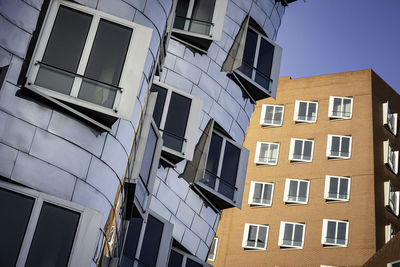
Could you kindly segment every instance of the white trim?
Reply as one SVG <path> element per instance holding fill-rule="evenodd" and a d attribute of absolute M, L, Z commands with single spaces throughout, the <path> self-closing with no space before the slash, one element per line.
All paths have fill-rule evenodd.
<path fill-rule="evenodd" d="M 383 149 L 384 163 L 393 173 L 397 175 L 398 173 L 399 155 L 399 151 L 394 151 L 391 144 L 389 140 L 387 140 L 383 142 Z"/>
<path fill-rule="evenodd" d="M 387 267 L 393 267 L 393 264 L 400 263 L 400 260 L 392 262 L 391 262 L 387 264 Z"/>
<path fill-rule="evenodd" d="M 279 155 L 280 143 L 268 142 L 257 142 L 256 147 L 256 149 L 254 161 L 257 165 L 261 165 L 265 166 L 270 165 L 277 165 L 278 163 Z M 266 154 L 267 154 L 265 161 L 261 161 L 260 152 L 261 154 L 261 147 L 263 146 L 267 146 Z M 277 146 L 276 153 L 276 159 L 273 163 L 274 159 L 269 157 L 272 151 L 271 148 L 272 145 Z"/>
<path fill-rule="evenodd" d="M 214 237 L 213 240 L 212 245 L 211 243 L 210 251 L 209 251 L 207 259 L 210 261 L 215 261 L 217 249 L 218 243 L 218 237 Z M 212 250 L 213 248 L 213 252 Z"/>
<path fill-rule="evenodd" d="M 269 227 L 270 226 L 266 224 L 266 225 L 257 224 L 245 223 L 243 236 L 242 243 L 242 247 L 249 250 L 266 250 L 268 241 Z M 257 241 L 254 243 L 256 243 L 255 246 L 251 246 L 247 245 L 248 237 L 250 226 L 252 226 L 257 227 L 256 240 L 258 240 L 259 233 L 260 227 L 264 227 L 266 228 L 265 245 L 264 247 L 257 247 Z"/>
<path fill-rule="evenodd" d="M 310 187 L 310 181 L 308 180 L 294 179 L 290 178 L 286 178 L 285 182 L 284 195 L 283 200 L 285 203 L 300 204 L 306 204 L 308 203 Z M 300 183 L 305 183 L 303 182 L 307 183 L 307 190 L 306 199 L 307 200 L 303 201 L 298 200 L 299 196 L 298 197 L 300 187 Z M 290 182 L 293 181 L 297 182 L 296 199 L 297 200 L 290 200 L 289 198 Z"/>
<path fill-rule="evenodd" d="M 321 242 L 322 245 L 332 247 L 347 247 L 348 243 L 349 223 L 348 221 L 337 220 L 329 219 L 323 219 L 322 229 Z M 345 223 L 346 225 L 346 229 L 345 244 L 337 244 L 337 231 L 339 223 Z M 328 222 L 335 222 L 336 226 L 335 235 L 335 241 L 334 243 L 330 242 L 328 242 L 326 237 L 328 229 Z"/>
<path fill-rule="evenodd" d="M 302 249 L 303 249 L 304 244 L 305 232 L 306 224 L 304 223 L 289 222 L 285 221 L 281 221 L 280 223 L 280 227 L 278 243 L 278 244 L 282 250 L 282 248 Z M 283 244 L 283 240 L 285 232 L 285 225 L 288 224 L 292 224 L 293 226 L 292 239 L 292 243 L 291 245 L 285 244 Z M 293 245 L 293 240 L 295 232 L 295 226 L 297 225 L 301 225 L 303 228 L 302 234 L 302 238 L 301 245 L 299 246 Z"/>
<path fill-rule="evenodd" d="M 336 135 L 328 134 L 327 141 L 327 146 L 326 155 L 328 158 L 329 159 L 347 159 L 351 158 L 352 142 L 352 136 Z M 332 138 L 334 137 L 338 137 L 340 138 L 339 145 L 339 154 L 343 153 L 342 152 L 341 150 L 342 142 L 343 138 L 349 138 L 349 151 L 345 153 L 348 153 L 348 156 L 337 155 L 333 155 L 331 154 L 332 150 Z"/>
<path fill-rule="evenodd" d="M 385 243 L 389 242 L 394 236 L 395 235 L 394 230 L 391 224 L 387 225 L 385 225 Z"/>
<path fill-rule="evenodd" d="M 307 139 L 291 138 L 290 146 L 289 159 L 290 161 L 297 162 L 312 162 L 313 158 L 314 143 L 314 139 Z M 299 159 L 295 159 L 294 157 L 295 145 L 296 141 L 301 141 L 302 143 L 302 151 L 300 155 L 302 157 Z M 311 145 L 311 150 L 310 159 L 308 160 L 303 158 L 307 155 L 304 155 L 305 142 L 311 142 L 312 146 Z"/>
<path fill-rule="evenodd" d="M 397 134 L 397 128 L 398 114 L 392 112 L 389 103 L 389 101 L 385 102 L 387 103 L 383 103 L 383 124 L 395 137 Z"/>
<path fill-rule="evenodd" d="M 332 175 L 326 175 L 325 178 L 324 198 L 325 199 L 330 201 L 331 202 L 348 202 L 350 198 L 351 178 L 351 177 L 340 176 Z M 348 180 L 347 194 L 347 198 L 343 199 L 338 197 L 331 197 L 329 196 L 330 182 L 331 178 L 337 178 L 338 180 L 337 195 L 339 195 L 340 184 L 343 179 L 344 181 L 344 179 Z"/>
<path fill-rule="evenodd" d="M 318 116 L 318 101 L 312 101 L 296 100 L 295 105 L 295 109 L 293 119 L 295 122 L 306 123 L 316 123 Z M 309 111 L 310 105 L 310 104 L 314 104 L 316 105 L 315 114 L 311 120 L 306 119 L 308 118 L 301 119 L 303 118 L 299 118 L 299 108 L 301 103 L 306 103 L 307 107 L 306 108 L 306 117 L 310 116 L 309 115 L 310 109 Z"/>
<path fill-rule="evenodd" d="M 272 206 L 274 190 L 274 183 L 270 183 L 262 182 L 251 181 L 248 202 L 251 206 L 264 206 L 268 207 Z M 270 203 L 258 203 L 253 201 L 254 197 L 254 193 L 255 185 L 257 184 L 261 184 L 262 186 L 261 197 L 262 195 L 263 197 L 266 186 L 270 185 L 272 186 L 271 191 L 271 199 Z"/>
<path fill-rule="evenodd" d="M 260 117 L 260 125 L 262 125 L 264 127 L 273 127 L 282 126 L 283 122 L 284 114 L 284 105 L 278 105 L 262 104 L 262 109 Z M 265 119 L 267 107 L 273 107 L 272 116 L 272 121 L 270 122 L 266 122 Z M 277 107 L 278 108 L 282 108 L 281 115 L 281 117 L 279 123 L 274 123 L 276 122 L 274 119 Z"/>
<path fill-rule="evenodd" d="M 352 118 L 353 108 L 353 97 L 344 97 L 334 96 L 330 96 L 329 101 L 328 117 L 332 119 L 350 119 Z M 350 114 L 349 116 L 339 115 L 333 115 L 334 101 L 335 98 L 341 99 L 341 108 L 340 112 L 344 113 L 344 107 L 343 103 L 345 99 L 350 100 Z"/>

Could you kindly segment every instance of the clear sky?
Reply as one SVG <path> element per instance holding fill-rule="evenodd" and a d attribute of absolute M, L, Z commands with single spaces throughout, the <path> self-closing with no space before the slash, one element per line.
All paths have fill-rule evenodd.
<path fill-rule="evenodd" d="M 280 76 L 290 76 L 296 78 L 349 71 L 371 68 L 395 90 L 400 94 L 400 0 L 305 0 L 299 0 L 290 4 L 285 13 L 276 41 L 283 49 Z"/>

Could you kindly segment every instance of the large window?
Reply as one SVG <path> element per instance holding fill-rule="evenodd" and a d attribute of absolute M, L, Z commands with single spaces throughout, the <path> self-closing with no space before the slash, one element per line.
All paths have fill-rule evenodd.
<path fill-rule="evenodd" d="M 284 106 L 280 105 L 271 105 L 263 104 L 260 119 L 260 124 L 263 126 L 281 126 L 283 122 L 284 108 Z"/>
<path fill-rule="evenodd" d="M 398 173 L 399 152 L 400 151 L 394 151 L 394 150 L 391 143 L 388 140 L 383 143 L 384 149 L 384 163 L 393 173 L 397 175 Z"/>
<path fill-rule="evenodd" d="M 301 223 L 287 222 L 282 221 L 280 224 L 280 228 L 278 245 L 282 248 L 289 248 L 302 249 L 304 245 L 305 225 L 305 223 Z"/>
<path fill-rule="evenodd" d="M 327 142 L 327 150 L 326 154 L 329 159 L 349 159 L 351 156 L 351 149 L 352 137 L 350 136 L 328 135 Z"/>
<path fill-rule="evenodd" d="M 328 201 L 348 201 L 350 196 L 350 177 L 346 177 L 336 176 L 326 175 L 325 184 L 324 198 Z"/>
<path fill-rule="evenodd" d="M 302 139 L 291 138 L 289 157 L 289 159 L 293 162 L 311 162 L 313 158 L 313 154 L 314 140 Z"/>
<path fill-rule="evenodd" d="M 98 212 L 67 201 L 63 200 L 32 190 L 0 182 L 0 212 L 6 216 L 0 223 L 0 232 L 3 241 L 0 246 L 1 251 L 0 264 L 2 266 L 89 266 L 92 262 L 102 215 Z M 47 252 L 43 258 L 43 251 Z"/>
<path fill-rule="evenodd" d="M 397 127 L 398 115 L 397 113 L 393 113 L 389 104 L 389 102 L 387 102 L 383 104 L 383 123 L 386 128 L 394 135 L 397 135 Z"/>
<path fill-rule="evenodd" d="M 256 150 L 255 154 L 255 158 L 254 162 L 259 165 L 277 165 L 279 152 L 279 143 L 278 143 L 257 142 Z"/>
<path fill-rule="evenodd" d="M 308 101 L 302 101 L 296 100 L 295 106 L 294 117 L 294 121 L 304 123 L 311 123 L 316 122 L 317 118 L 318 106 L 318 102 Z"/>
<path fill-rule="evenodd" d="M 305 180 L 286 179 L 285 183 L 284 200 L 285 203 L 300 204 L 307 204 L 308 200 L 309 188 L 310 181 L 306 180 Z"/>
<path fill-rule="evenodd" d="M 331 119 L 351 119 L 352 115 L 353 103 L 353 98 L 351 97 L 340 97 L 330 96 L 329 109 L 329 114 L 328 114 Z"/>
<path fill-rule="evenodd" d="M 274 185 L 273 183 L 269 183 L 257 182 L 251 181 L 249 196 L 248 203 L 252 206 L 271 206 L 272 204 Z"/>
<path fill-rule="evenodd" d="M 216 255 L 218 244 L 218 237 L 214 237 L 209 252 L 207 259 L 211 261 L 215 261 Z"/>
<path fill-rule="evenodd" d="M 325 247 L 330 247 L 334 246 L 341 247 L 346 247 L 348 243 L 348 236 L 349 222 L 347 221 L 333 220 L 327 219 L 323 219 L 322 234 L 321 242 L 324 246 Z"/>
<path fill-rule="evenodd" d="M 244 229 L 243 239 L 242 243 L 242 247 L 249 250 L 266 250 L 267 244 L 269 226 L 267 225 L 262 225 L 252 224 L 246 223 Z"/>
<path fill-rule="evenodd" d="M 190 95 L 164 84 L 154 81 L 150 91 L 158 93 L 153 116 L 154 120 L 162 135 L 164 151 L 176 157 L 192 160 L 194 148 L 196 141 L 198 126 L 200 122 L 201 108 L 202 103 L 201 99 L 196 98 Z M 169 157 L 172 162 L 174 157 Z"/>
<path fill-rule="evenodd" d="M 151 29 L 110 15 L 99 11 L 69 2 L 56 0 L 52 2 L 28 71 L 27 87 L 37 90 L 57 99 L 112 117 L 118 117 L 130 120 L 133 109 L 133 100 L 137 94 L 151 36 Z"/>
<path fill-rule="evenodd" d="M 397 216 L 399 216 L 400 193 L 400 191 L 395 191 L 394 187 L 390 181 L 386 181 L 384 184 L 384 201 L 385 205 L 391 212 Z"/>

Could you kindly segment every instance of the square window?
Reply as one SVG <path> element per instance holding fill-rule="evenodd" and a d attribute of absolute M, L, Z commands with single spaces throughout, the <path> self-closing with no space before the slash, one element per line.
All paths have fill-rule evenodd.
<path fill-rule="evenodd" d="M 342 97 L 330 96 L 329 105 L 329 111 L 328 115 L 330 119 L 351 119 L 352 115 L 353 103 L 353 98 L 351 97 Z"/>
<path fill-rule="evenodd" d="M 263 104 L 260 119 L 260 124 L 263 126 L 281 126 L 283 121 L 284 107 L 285 106 L 279 105 L 271 105 Z"/>
<path fill-rule="evenodd" d="M 389 225 L 385 225 L 385 243 L 389 242 L 395 235 L 395 233 L 394 229 L 390 223 Z"/>
<path fill-rule="evenodd" d="M 271 206 L 272 204 L 274 185 L 273 183 L 269 183 L 257 182 L 251 181 L 249 196 L 248 203 L 252 206 Z"/>
<path fill-rule="evenodd" d="M 309 189 L 310 181 L 306 180 L 301 180 L 291 179 L 287 178 L 285 182 L 284 201 L 285 203 L 300 204 L 307 204 L 308 200 Z"/>
<path fill-rule="evenodd" d="M 305 223 L 300 223 L 286 222 L 282 221 L 280 224 L 280 228 L 278 245 L 282 248 L 302 249 L 304 245 L 305 225 Z"/>
<path fill-rule="evenodd" d="M 319 102 L 309 101 L 304 101 L 296 100 L 295 104 L 294 119 L 295 122 L 306 123 L 313 123 L 317 121 L 318 103 Z"/>
<path fill-rule="evenodd" d="M 347 247 L 348 241 L 348 234 L 349 222 L 347 221 L 333 220 L 327 219 L 323 219 L 322 234 L 321 243 L 322 243 L 324 247 Z"/>
<path fill-rule="evenodd" d="M 81 107 L 89 113 L 101 114 L 107 117 L 130 119 L 133 111 L 134 99 L 137 95 L 141 77 L 152 33 L 151 29 L 84 6 L 65 1 L 54 0 L 51 4 L 28 70 L 26 87 L 36 92 L 42 93 L 59 100 Z"/>
<path fill-rule="evenodd" d="M 397 127 L 398 115 L 397 113 L 393 113 L 390 107 L 389 102 L 387 102 L 383 104 L 383 123 L 386 128 L 394 135 L 396 136 L 397 134 Z"/>
<path fill-rule="evenodd" d="M 328 201 L 347 201 L 349 200 L 350 192 L 350 181 L 351 181 L 350 177 L 346 177 L 336 176 L 326 175 L 325 183 L 325 187 L 324 198 Z"/>
<path fill-rule="evenodd" d="M 398 167 L 399 155 L 399 151 L 394 151 L 394 150 L 389 140 L 385 141 L 384 142 L 384 163 L 393 173 L 397 175 L 398 173 Z"/>
<path fill-rule="evenodd" d="M 314 140 L 305 139 L 301 139 L 291 138 L 290 151 L 289 156 L 289 160 L 293 162 L 311 162 L 313 158 L 313 154 Z"/>
<path fill-rule="evenodd" d="M 218 237 L 214 237 L 213 240 L 207 259 L 211 261 L 215 261 L 216 254 L 218 243 Z"/>
<path fill-rule="evenodd" d="M 259 165 L 277 165 L 279 152 L 279 143 L 278 143 L 257 142 L 257 143 L 254 162 Z"/>
<path fill-rule="evenodd" d="M 242 247 L 248 250 L 266 250 L 267 244 L 268 235 L 269 227 L 268 225 L 264 225 L 252 224 L 246 223 L 245 225 L 242 244 Z"/>
<path fill-rule="evenodd" d="M 385 205 L 391 212 L 397 216 L 399 216 L 399 211 L 400 191 L 395 191 L 394 187 L 391 183 L 390 181 L 386 181 L 385 183 L 384 181 L 384 201 Z"/>
<path fill-rule="evenodd" d="M 327 150 L 326 154 L 329 160 L 330 159 L 349 159 L 351 156 L 351 151 L 352 137 L 350 136 L 328 135 L 327 142 Z"/>

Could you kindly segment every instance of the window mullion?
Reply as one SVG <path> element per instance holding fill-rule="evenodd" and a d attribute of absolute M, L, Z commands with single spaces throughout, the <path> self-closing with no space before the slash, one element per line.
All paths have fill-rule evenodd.
<path fill-rule="evenodd" d="M 295 232 L 295 228 L 296 224 L 292 224 L 293 226 L 292 231 L 292 235 L 291 242 L 293 246 L 294 244 L 294 240 Z"/>
<path fill-rule="evenodd" d="M 296 196 L 296 201 L 299 201 L 299 197 L 300 185 L 300 181 L 296 181 L 297 187 L 296 193 L 297 191 Z"/>
<path fill-rule="evenodd" d="M 164 108 L 162 112 L 162 115 L 160 123 L 160 124 L 161 133 L 162 135 L 164 130 L 169 107 L 172 94 L 172 90 L 167 90 L 167 94 L 165 99 Z"/>
<path fill-rule="evenodd" d="M 192 18 L 193 9 L 195 0 L 190 0 L 186 16 L 185 20 L 185 24 L 184 27 L 185 31 L 189 31 L 189 27 L 191 23 L 191 20 L 187 20 L 186 18 Z"/>
<path fill-rule="evenodd" d="M 305 140 L 302 140 L 302 153 L 301 151 L 302 155 L 301 153 L 301 159 L 304 160 L 304 156 L 306 155 L 304 155 L 305 151 L 304 153 L 305 147 Z"/>

